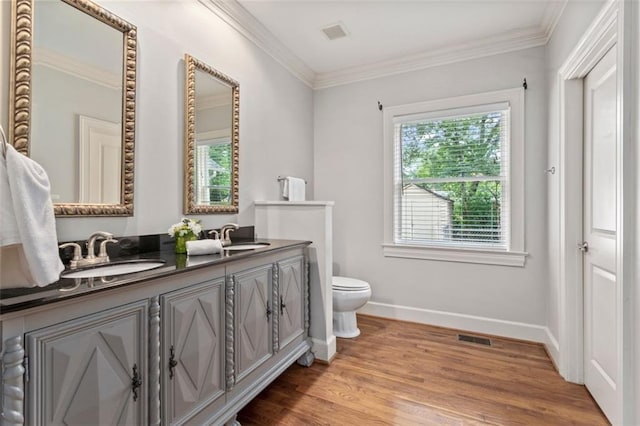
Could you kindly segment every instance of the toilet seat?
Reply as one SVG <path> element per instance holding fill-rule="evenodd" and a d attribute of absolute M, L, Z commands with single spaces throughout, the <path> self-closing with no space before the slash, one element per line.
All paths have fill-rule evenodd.
<path fill-rule="evenodd" d="M 337 276 L 333 276 L 332 285 L 332 289 L 335 290 L 348 292 L 363 291 L 370 290 L 370 286 L 367 282 L 353 278 Z"/>

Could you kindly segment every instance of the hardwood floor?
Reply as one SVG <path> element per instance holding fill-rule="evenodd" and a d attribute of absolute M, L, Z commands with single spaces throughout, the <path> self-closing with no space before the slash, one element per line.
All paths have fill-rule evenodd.
<path fill-rule="evenodd" d="M 492 346 L 488 347 L 473 343 L 459 342 L 455 330 L 359 315 L 358 320 L 362 335 L 355 339 L 338 339 L 337 347 L 338 353 L 331 365 L 315 363 L 309 368 L 293 365 L 239 413 L 238 420 L 243 426 L 256 425 L 474 425 L 482 424 L 505 425 L 604 425 L 608 423 L 584 387 L 565 382 L 555 370 L 543 347 L 537 344 L 491 337 Z"/>

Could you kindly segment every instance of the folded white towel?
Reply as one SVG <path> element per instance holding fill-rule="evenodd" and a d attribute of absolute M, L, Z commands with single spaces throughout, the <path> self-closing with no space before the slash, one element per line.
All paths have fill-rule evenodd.
<path fill-rule="evenodd" d="M 220 240 L 208 239 L 203 240 L 187 241 L 186 243 L 187 255 L 204 255 L 220 253 L 222 250 L 222 245 Z"/>
<path fill-rule="evenodd" d="M 0 240 L 0 245 L 22 244 L 22 253 L 18 253 L 25 258 L 30 274 L 14 274 L 10 282 L 1 281 L 2 288 L 19 287 L 45 286 L 58 280 L 64 266 L 59 257 L 55 220 L 50 193 L 50 184 L 46 172 L 39 164 L 18 152 L 11 145 L 7 146 L 6 158 L 0 161 L 6 163 L 0 172 L 1 189 L 2 211 L 3 215 Z M 13 209 L 13 219 L 3 217 L 8 211 L 4 202 L 11 202 Z M 19 242 L 15 240 L 17 227 Z M 6 258 L 11 256 L 2 256 L 4 265 Z M 12 275 L 3 273 L 4 278 Z M 21 280 L 17 275 L 23 275 Z M 8 181 L 8 192 L 6 185 Z"/>
<path fill-rule="evenodd" d="M 299 178 L 295 177 L 288 176 L 284 179 L 283 192 L 283 197 L 291 201 L 304 201 L 305 199 L 306 183 L 304 179 Z"/>

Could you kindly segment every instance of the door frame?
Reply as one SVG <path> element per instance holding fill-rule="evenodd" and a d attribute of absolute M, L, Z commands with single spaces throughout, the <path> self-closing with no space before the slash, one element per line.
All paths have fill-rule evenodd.
<path fill-rule="evenodd" d="M 584 331 L 583 254 L 576 248 L 583 238 L 583 163 L 575 159 L 583 159 L 583 79 L 611 47 L 617 46 L 618 137 L 617 144 L 617 194 L 616 199 L 618 230 L 616 274 L 620 282 L 620 290 L 616 298 L 621 309 L 618 315 L 619 374 L 622 390 L 621 410 L 624 424 L 634 421 L 634 389 L 635 367 L 633 357 L 633 288 L 635 273 L 635 169 L 634 126 L 632 113 L 636 107 L 638 101 L 633 78 L 639 72 L 631 65 L 634 58 L 632 37 L 638 34 L 631 24 L 630 9 L 636 6 L 623 1 L 613 0 L 606 4 L 582 37 L 560 69 L 558 75 L 560 114 L 559 190 L 560 221 L 559 244 L 560 251 L 559 274 L 559 347 L 557 364 L 560 374 L 568 381 L 584 384 Z"/>

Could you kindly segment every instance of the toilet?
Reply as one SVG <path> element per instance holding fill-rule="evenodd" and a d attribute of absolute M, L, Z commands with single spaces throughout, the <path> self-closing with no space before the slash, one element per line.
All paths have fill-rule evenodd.
<path fill-rule="evenodd" d="M 339 276 L 332 276 L 332 283 L 333 305 L 333 327 L 335 336 L 343 338 L 352 338 L 360 335 L 360 331 L 357 326 L 356 311 L 365 305 L 368 301 L 371 295 L 371 289 L 369 283 L 364 281 L 352 278 Z"/>

